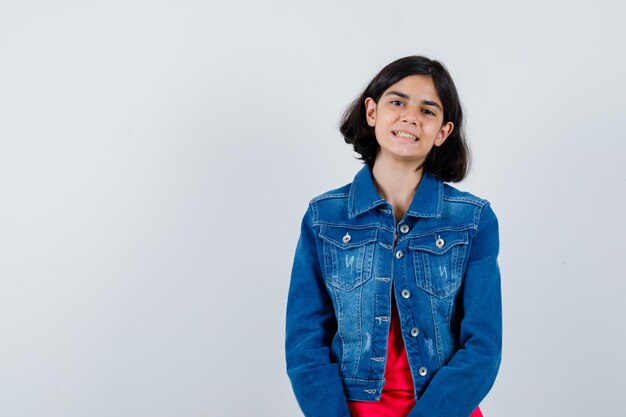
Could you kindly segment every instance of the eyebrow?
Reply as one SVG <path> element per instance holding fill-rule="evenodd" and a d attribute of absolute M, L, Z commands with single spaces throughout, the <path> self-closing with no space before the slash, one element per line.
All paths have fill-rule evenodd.
<path fill-rule="evenodd" d="M 442 111 L 443 111 L 441 105 L 436 102 L 428 100 L 423 100 L 422 99 L 421 104 L 435 107 Z M 395 95 L 408 100 L 410 98 L 407 94 L 397 91 L 389 91 L 383 96 L 391 95 Z"/>

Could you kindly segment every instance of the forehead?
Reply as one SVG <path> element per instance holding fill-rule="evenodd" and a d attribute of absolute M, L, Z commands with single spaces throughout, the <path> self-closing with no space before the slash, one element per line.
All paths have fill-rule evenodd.
<path fill-rule="evenodd" d="M 439 96 L 431 76 L 427 75 L 411 75 L 402 79 L 385 90 L 383 94 L 384 95 L 391 91 L 395 91 L 403 93 L 407 95 L 411 98 L 422 100 L 426 99 L 432 101 L 440 102 Z"/>

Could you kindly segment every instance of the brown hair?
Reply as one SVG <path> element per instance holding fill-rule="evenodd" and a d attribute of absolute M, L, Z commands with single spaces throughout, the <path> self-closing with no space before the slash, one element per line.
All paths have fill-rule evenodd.
<path fill-rule="evenodd" d="M 377 104 L 384 91 L 407 76 L 414 75 L 427 75 L 431 77 L 443 106 L 443 123 L 451 122 L 455 125 L 453 131 L 441 146 L 432 148 L 423 165 L 424 169 L 442 181 L 453 182 L 461 181 L 466 175 L 469 169 L 470 159 L 470 152 L 466 142 L 463 123 L 463 114 L 456 88 L 450 75 L 444 66 L 437 61 L 421 56 L 409 56 L 397 60 L 387 65 L 376 75 L 358 98 L 345 110 L 340 123 L 340 131 L 344 137 L 345 142 L 353 145 L 354 150 L 363 162 L 373 165 L 379 147 L 374 133 L 374 129 L 367 124 L 364 101 L 370 96 Z"/>

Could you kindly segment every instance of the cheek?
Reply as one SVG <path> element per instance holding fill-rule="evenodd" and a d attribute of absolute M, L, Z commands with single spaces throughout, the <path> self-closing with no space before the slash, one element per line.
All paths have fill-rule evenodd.
<path fill-rule="evenodd" d="M 385 141 L 386 136 L 387 138 L 386 131 L 380 124 L 377 124 L 374 130 L 374 134 L 377 142 L 380 146 L 381 140 Z"/>
<path fill-rule="evenodd" d="M 430 134 L 435 137 L 438 136 L 441 130 L 441 124 L 437 122 L 433 121 L 434 122 L 428 123 L 427 128 Z"/>

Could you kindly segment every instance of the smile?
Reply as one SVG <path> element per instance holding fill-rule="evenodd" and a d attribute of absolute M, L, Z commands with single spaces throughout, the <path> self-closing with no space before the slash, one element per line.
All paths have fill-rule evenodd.
<path fill-rule="evenodd" d="M 396 136 L 406 138 L 415 141 L 419 140 L 418 139 L 417 137 L 411 134 L 405 132 L 399 131 L 392 131 L 392 133 Z"/>

